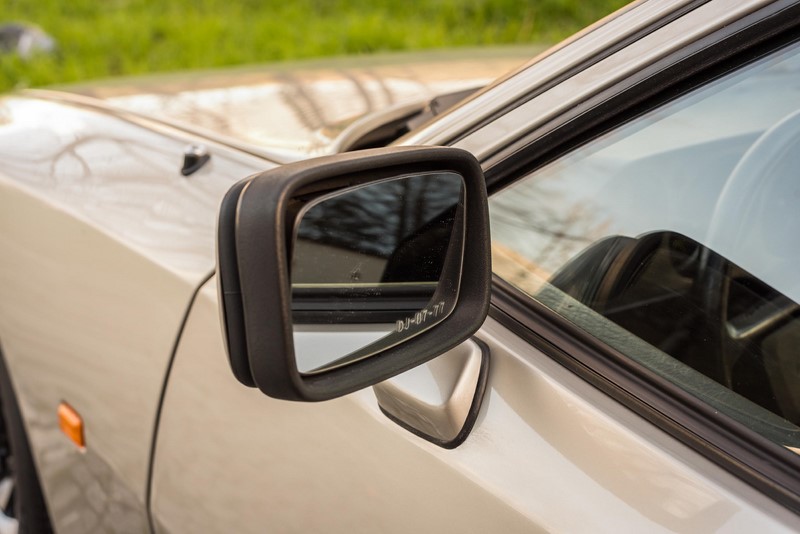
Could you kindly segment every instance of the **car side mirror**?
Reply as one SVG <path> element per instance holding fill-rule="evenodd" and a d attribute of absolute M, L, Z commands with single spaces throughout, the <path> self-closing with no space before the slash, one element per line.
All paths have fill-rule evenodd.
<path fill-rule="evenodd" d="M 471 153 L 459 149 L 434 147 L 393 147 L 329 156 L 286 165 L 249 178 L 233 186 L 222 201 L 218 225 L 218 276 L 223 329 L 231 368 L 238 381 L 278 399 L 317 401 L 334 398 L 380 382 L 440 355 L 467 339 L 482 325 L 488 310 L 491 268 L 486 188 L 481 168 Z"/>

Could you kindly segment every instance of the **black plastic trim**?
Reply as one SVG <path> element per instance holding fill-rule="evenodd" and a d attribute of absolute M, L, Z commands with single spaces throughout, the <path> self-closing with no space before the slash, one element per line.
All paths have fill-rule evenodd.
<path fill-rule="evenodd" d="M 493 296 L 489 316 L 588 382 L 715 463 L 731 472 L 796 513 L 800 513 L 800 458 L 793 452 L 759 435 L 622 354 L 576 326 L 496 276 L 493 281 Z"/>
<path fill-rule="evenodd" d="M 247 354 L 237 354 L 228 346 L 232 366 L 247 360 L 254 383 L 267 395 L 288 400 L 319 401 L 337 397 L 374 384 L 421 364 L 459 344 L 479 328 L 488 312 L 491 267 L 487 197 L 483 175 L 477 160 L 469 152 L 449 147 L 393 147 L 347 153 L 293 163 L 254 176 L 222 203 L 224 207 L 236 203 L 236 217 L 220 216 L 219 239 L 235 238 L 235 246 L 218 245 L 221 300 L 241 301 L 243 322 L 234 326 L 238 305 L 222 307 L 227 335 L 243 331 Z M 305 204 L 334 191 L 395 176 L 452 170 L 464 177 L 464 233 L 459 235 L 464 257 L 460 275 L 442 278 L 457 290 L 457 302 L 452 312 L 435 326 L 371 357 L 314 374 L 302 374 L 297 370 L 293 346 L 289 260 L 297 213 Z M 239 271 L 236 275 L 226 272 L 233 268 Z"/>
<path fill-rule="evenodd" d="M 335 289 L 322 288 L 293 288 L 292 316 L 294 324 L 337 324 L 394 323 L 426 307 L 434 296 L 435 284 L 433 286 L 405 287 L 378 286 L 365 289 L 343 291 Z M 344 296 L 349 302 L 346 308 L 342 303 Z M 336 304 L 331 306 L 331 298 L 335 299 Z"/>
<path fill-rule="evenodd" d="M 397 418 L 385 410 L 379 403 L 379 407 L 382 413 L 393 422 L 415 435 L 445 449 L 454 449 L 463 443 L 472 431 L 481 409 L 488 382 L 490 363 L 490 350 L 487 344 L 476 337 L 470 338 L 481 349 L 481 364 L 475 393 L 466 419 L 461 429 L 454 439 L 449 441 L 442 440 L 416 428 Z"/>
<path fill-rule="evenodd" d="M 232 372 L 239 382 L 249 387 L 256 387 L 249 365 L 244 328 L 244 308 L 238 269 L 236 263 L 236 241 L 235 237 L 236 209 L 242 191 L 250 177 L 235 184 L 224 196 L 219 211 L 217 230 L 217 260 L 219 303 L 221 310 L 222 331 Z"/>

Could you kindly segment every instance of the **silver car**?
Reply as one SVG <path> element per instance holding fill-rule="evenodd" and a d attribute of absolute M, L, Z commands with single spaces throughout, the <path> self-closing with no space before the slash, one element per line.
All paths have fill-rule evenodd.
<path fill-rule="evenodd" d="M 800 530 L 800 177 L 800 3 L 751 0 L 637 1 L 490 84 L 487 80 L 519 61 L 519 49 L 365 63 L 347 63 L 125 81 L 8 95 L 0 99 L 0 396 L 4 416 L 0 444 L 0 532 L 187 532 L 791 532 Z"/>

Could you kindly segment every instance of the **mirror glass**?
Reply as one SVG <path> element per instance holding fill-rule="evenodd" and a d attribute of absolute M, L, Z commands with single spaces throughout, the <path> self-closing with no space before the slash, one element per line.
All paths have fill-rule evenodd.
<path fill-rule="evenodd" d="M 464 219 L 463 214 L 464 186 L 460 174 L 445 172 L 407 175 L 372 183 L 318 199 L 300 212 L 293 244 L 291 271 L 295 353 L 299 371 L 308 374 L 324 372 L 368 357 L 430 328 L 448 316 L 455 306 L 463 252 Z"/>

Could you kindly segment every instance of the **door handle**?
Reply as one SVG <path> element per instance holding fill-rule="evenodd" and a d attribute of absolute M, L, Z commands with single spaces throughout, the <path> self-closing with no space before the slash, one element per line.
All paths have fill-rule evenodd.
<path fill-rule="evenodd" d="M 471 431 L 479 412 L 488 380 L 489 360 L 489 350 L 487 345 L 476 338 L 472 338 L 425 364 L 419 366 L 373 387 L 381 411 L 390 419 L 416 435 L 445 448 L 455 448 L 465 440 Z"/>

